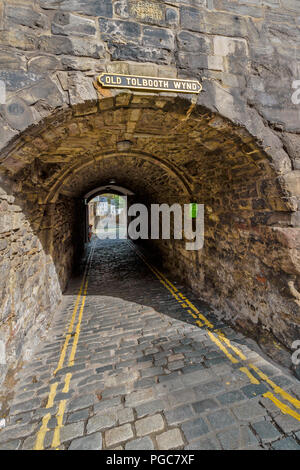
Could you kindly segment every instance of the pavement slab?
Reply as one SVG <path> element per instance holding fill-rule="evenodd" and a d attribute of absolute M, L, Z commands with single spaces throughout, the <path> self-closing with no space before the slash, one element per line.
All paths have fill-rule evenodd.
<path fill-rule="evenodd" d="M 4 426 L 0 429 L 0 449 L 50 449 L 81 450 L 122 449 L 126 450 L 151 449 L 300 449 L 300 382 L 286 370 L 272 362 L 249 340 L 217 317 L 214 311 L 190 290 L 172 278 L 160 268 L 159 273 L 141 249 L 124 240 L 93 240 L 88 248 L 90 256 L 85 273 L 71 280 L 62 302 L 49 329 L 47 338 L 37 349 L 34 357 L 19 370 L 13 387 Z M 85 283 L 87 287 L 84 295 L 80 287 Z"/>

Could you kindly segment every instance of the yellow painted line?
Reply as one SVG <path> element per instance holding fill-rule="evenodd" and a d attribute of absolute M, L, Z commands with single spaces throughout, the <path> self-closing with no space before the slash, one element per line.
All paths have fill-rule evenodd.
<path fill-rule="evenodd" d="M 67 373 L 65 379 L 65 383 L 64 387 L 62 391 L 62 393 L 67 393 L 69 390 L 70 382 L 72 375 L 72 373 Z"/>
<path fill-rule="evenodd" d="M 214 326 L 204 315 L 200 313 L 198 309 L 184 296 L 178 290 L 168 279 L 166 276 L 165 276 L 159 271 L 155 267 L 148 263 L 144 256 L 140 254 L 140 252 L 135 248 L 134 248 L 138 255 L 142 258 L 145 263 L 149 268 L 159 279 L 162 284 L 171 292 L 174 297 L 178 300 L 178 296 L 179 295 L 182 298 L 184 298 L 184 304 L 185 304 L 191 308 L 195 313 L 197 313 L 199 318 L 203 320 L 203 321 L 209 328 L 213 328 Z M 184 308 L 188 308 L 185 305 Z M 178 292 L 178 295 L 176 293 L 174 292 Z"/>
<path fill-rule="evenodd" d="M 156 268 L 155 268 L 159 274 L 171 287 L 175 292 L 178 292 L 178 290 L 174 284 L 172 284 L 170 280 L 162 273 Z"/>
<path fill-rule="evenodd" d="M 34 450 L 42 450 L 44 446 L 44 441 L 47 431 L 49 430 L 47 426 L 49 421 L 51 417 L 50 413 L 48 413 L 43 417 L 42 422 L 42 424 L 37 434 L 36 442 L 35 445 Z M 50 390 L 47 403 L 46 405 L 46 409 L 50 409 L 53 405 L 57 387 L 58 386 L 58 382 L 54 382 L 56 383 L 51 384 Z"/>
<path fill-rule="evenodd" d="M 189 309 L 190 310 L 187 310 L 190 315 L 195 319 L 196 319 L 199 317 Z"/>
<path fill-rule="evenodd" d="M 217 333 L 219 337 L 227 346 L 233 350 L 238 357 L 243 360 L 246 360 L 246 356 L 236 347 L 232 344 L 228 338 L 222 332 L 218 331 Z"/>
<path fill-rule="evenodd" d="M 91 263 L 92 257 L 94 252 L 95 244 L 91 249 L 87 262 L 83 276 L 83 278 L 77 297 L 76 302 L 74 307 L 68 332 L 72 331 L 82 291 L 83 286 L 85 282 L 85 287 L 87 287 L 87 278 Z M 51 416 L 48 412 L 43 418 L 41 427 L 38 432 L 34 450 L 44 450 L 44 441 L 46 434 L 49 430 L 47 426 Z M 55 399 L 58 382 L 51 385 L 47 403 L 46 408 L 52 407 Z M 61 400 L 59 405 L 59 409 L 57 415 L 57 419 L 58 425 L 56 429 L 59 429 L 54 434 L 53 441 L 58 443 L 59 437 L 60 427 L 62 426 L 63 414 L 61 420 L 60 417 L 59 412 L 62 407 L 61 403 L 66 400 Z M 59 360 L 58 365 L 54 373 L 56 374 L 57 372 L 63 365 L 67 348 L 63 347 Z M 69 389 L 70 382 L 72 375 L 71 373 L 67 373 L 65 377 L 65 383 L 63 391 L 66 393 Z M 70 340 L 66 338 L 64 346 Z M 74 342 L 73 344 L 72 351 L 74 347 Z M 86 289 L 85 292 L 86 295 Z M 76 347 L 75 350 L 76 353 Z M 74 355 L 75 358 L 75 352 Z"/>
<path fill-rule="evenodd" d="M 57 425 L 54 431 L 54 433 L 51 448 L 56 448 L 60 446 L 60 430 L 62 426 L 63 428 L 63 421 L 64 413 L 66 405 L 66 401 L 65 399 L 60 401 L 57 414 L 56 415 L 57 421 Z"/>
<path fill-rule="evenodd" d="M 283 414 L 288 414 L 297 420 L 300 421 L 300 415 L 285 404 L 283 403 L 279 400 L 270 392 L 266 392 L 263 396 L 269 399 L 280 409 Z"/>
<path fill-rule="evenodd" d="M 66 337 L 64 345 L 61 352 L 57 367 L 54 372 L 54 375 L 58 374 L 57 373 L 63 366 L 67 350 L 69 342 L 72 336 L 71 333 L 72 333 L 75 320 L 82 293 L 83 287 L 85 283 L 86 278 L 89 265 L 91 259 L 91 255 L 93 251 L 92 247 L 90 254 L 89 258 L 88 258 L 86 267 L 83 275 L 83 279 L 79 290 L 74 308 Z"/>
<path fill-rule="evenodd" d="M 87 278 L 86 282 L 80 310 L 79 315 L 73 342 L 68 364 L 69 366 L 73 366 L 79 338 L 83 313 L 85 303 L 86 299 L 88 284 L 88 280 Z"/>
<path fill-rule="evenodd" d="M 188 306 L 196 313 L 197 313 L 199 318 L 201 318 L 208 328 L 214 328 L 214 325 L 200 312 L 199 311 L 187 298 L 185 301 Z"/>
<path fill-rule="evenodd" d="M 160 277 L 166 282 L 168 283 L 170 287 L 175 291 L 173 292 L 178 292 L 178 290 L 175 285 L 171 283 L 168 278 L 155 267 L 151 264 L 151 269 L 156 272 L 156 274 Z M 144 255 L 137 250 L 138 254 L 149 267 L 147 259 L 144 256 Z"/>
<path fill-rule="evenodd" d="M 57 367 L 54 372 L 54 376 L 62 367 L 65 359 L 66 353 L 70 339 L 71 339 L 71 335 L 73 328 L 80 299 L 82 291 L 82 287 L 81 285 L 74 308 L 71 320 L 63 347 L 61 353 L 58 363 Z"/>
<path fill-rule="evenodd" d="M 53 439 L 51 444 L 52 448 L 58 448 L 60 445 L 60 430 L 63 426 L 63 420 L 66 404 L 66 400 L 64 399 L 60 401 L 58 409 L 56 416 L 57 421 L 57 425 L 54 431 Z M 68 393 L 70 384 L 71 376 L 72 378 L 72 373 L 67 373 L 65 377 L 65 382 L 64 387 L 62 391 L 64 393 Z"/>
<path fill-rule="evenodd" d="M 176 299 L 182 307 L 182 301 L 178 299 L 179 295 L 184 301 L 190 308 L 187 312 L 195 318 L 199 318 L 210 328 L 214 328 L 214 326 L 183 294 L 179 292 L 177 288 L 158 270 L 150 265 L 142 254 L 132 245 L 133 249 L 149 268 L 157 277 L 159 280 Z M 235 346 L 230 341 L 221 331 L 215 329 L 215 333 L 218 335 L 218 339 L 211 331 L 206 330 L 209 337 L 230 360 L 233 363 L 237 363 L 240 361 L 230 353 L 224 345 L 225 344 L 242 360 L 247 360 L 246 356 Z M 249 364 L 263 380 L 273 387 L 274 391 L 279 394 L 297 408 L 300 408 L 300 401 L 293 397 L 278 386 L 273 382 L 256 367 L 251 364 Z M 300 421 L 300 415 L 276 398 L 270 391 L 262 395 L 272 400 L 275 405 L 285 414 L 289 414 Z M 246 374 L 252 384 L 260 384 L 259 380 L 251 373 L 247 367 L 240 367 L 241 371 Z M 204 326 L 198 319 L 194 322 L 199 326 Z M 176 290 L 177 294 L 173 291 Z M 190 310 L 191 308 L 195 313 Z"/>
<path fill-rule="evenodd" d="M 154 271 L 157 276 L 162 278 L 166 282 L 168 283 L 170 287 L 175 291 L 173 292 L 178 292 L 178 289 L 168 280 L 164 274 L 160 272 L 157 268 L 152 265 L 150 267 L 150 265 L 144 255 L 138 250 L 137 250 L 135 246 L 131 242 L 131 245 L 138 255 L 152 271 Z"/>
<path fill-rule="evenodd" d="M 216 344 L 223 353 L 230 359 L 232 363 L 238 363 L 239 361 L 229 353 L 225 346 L 219 341 L 219 339 L 214 336 L 213 333 L 207 330 L 207 333 L 212 341 Z"/>
<path fill-rule="evenodd" d="M 273 381 L 255 366 L 251 364 L 250 365 L 261 378 L 265 381 L 273 388 L 274 392 L 280 395 L 286 400 L 290 402 L 293 406 L 299 409 L 300 409 L 300 401 L 295 398 L 288 393 L 280 387 L 276 385 Z"/>
<path fill-rule="evenodd" d="M 42 422 L 42 424 L 37 434 L 36 442 L 35 443 L 34 450 L 43 450 L 44 448 L 44 441 L 46 434 L 49 430 L 48 427 L 48 423 L 51 417 L 51 415 L 52 414 L 48 413 L 43 417 Z"/>
<path fill-rule="evenodd" d="M 86 299 L 88 284 L 88 278 L 85 284 L 83 296 L 77 324 L 75 333 L 71 352 L 69 358 L 68 365 L 73 367 L 80 333 L 83 314 Z M 52 444 L 52 448 L 56 448 L 60 446 L 60 430 L 63 426 L 63 420 L 66 404 L 66 400 L 60 400 L 58 412 L 56 416 L 57 420 L 57 425 L 55 429 Z M 63 391 L 66 393 L 69 391 L 69 387 L 72 374 L 68 373 L 65 378 L 65 383 Z"/>
<path fill-rule="evenodd" d="M 249 381 L 253 384 L 260 384 L 259 380 L 254 377 L 252 373 L 251 373 L 247 367 L 240 367 L 240 370 L 247 375 L 247 377 L 251 380 Z"/>

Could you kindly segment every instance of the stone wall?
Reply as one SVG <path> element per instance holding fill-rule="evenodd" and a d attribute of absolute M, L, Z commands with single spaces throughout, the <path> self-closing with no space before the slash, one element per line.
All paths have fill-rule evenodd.
<path fill-rule="evenodd" d="M 187 254 L 180 242 L 158 244 L 166 265 L 230 318 L 247 328 L 254 324 L 269 329 L 289 347 L 293 339 L 299 336 L 299 291 L 300 107 L 292 102 L 293 82 L 299 79 L 299 6 L 297 0 L 102 0 L 4 0 L 0 5 L 0 79 L 6 83 L 6 102 L 0 106 L 0 173 L 3 183 L 1 198 L 1 294 L 0 340 L 4 342 L 9 365 L 31 349 L 33 337 L 38 341 L 59 301 L 82 241 L 78 218 L 82 214 L 81 198 L 87 192 L 113 178 L 140 196 L 154 202 L 185 202 L 196 200 L 206 205 L 206 234 L 204 250 Z M 103 89 L 95 83 L 97 75 L 103 71 L 155 76 L 199 79 L 204 89 L 199 95 L 180 99 L 175 94 L 130 92 Z"/>
<path fill-rule="evenodd" d="M 72 272 L 76 245 L 73 240 L 76 227 L 79 223 L 75 223 L 77 210 L 75 201 L 60 197 L 56 204 L 46 207 L 37 204 L 33 201 L 24 203 L 20 197 L 7 190 L 7 179 L 4 184 L 0 184 L 0 263 L 1 267 L 0 286 L 0 343 L 2 354 L 0 358 L 0 385 L 10 365 L 16 365 L 19 359 L 29 360 L 35 348 L 46 333 L 54 313 L 61 299 L 61 293 L 64 289 Z"/>

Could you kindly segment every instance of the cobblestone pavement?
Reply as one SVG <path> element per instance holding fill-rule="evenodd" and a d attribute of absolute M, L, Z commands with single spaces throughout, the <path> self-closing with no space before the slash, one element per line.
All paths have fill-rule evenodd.
<path fill-rule="evenodd" d="M 185 287 L 170 281 L 150 264 L 146 264 L 135 249 L 126 241 L 106 241 L 93 242 L 84 278 L 72 281 L 45 341 L 31 362 L 25 365 L 18 374 L 15 390 L 5 428 L 0 431 L 0 449 L 222 449 L 300 449 L 300 383 L 264 358 L 255 349 L 254 342 L 222 323 Z"/>

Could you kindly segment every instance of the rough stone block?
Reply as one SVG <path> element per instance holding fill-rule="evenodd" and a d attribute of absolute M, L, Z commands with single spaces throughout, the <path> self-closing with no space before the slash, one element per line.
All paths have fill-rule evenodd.
<path fill-rule="evenodd" d="M 100 432 L 89 436 L 85 436 L 80 438 L 74 439 L 71 443 L 69 450 L 101 450 L 102 448 L 102 436 Z"/>
<path fill-rule="evenodd" d="M 290 437 L 286 437 L 286 438 L 277 441 L 273 443 L 272 444 L 272 448 L 276 450 L 300 450 L 300 447 L 296 440 Z"/>
<path fill-rule="evenodd" d="M 147 47 L 148 46 L 167 49 L 172 50 L 174 49 L 174 42 L 175 40 L 173 32 L 167 29 L 146 27 L 143 30 L 143 45 Z"/>
<path fill-rule="evenodd" d="M 9 23 L 19 25 L 26 26 L 32 28 L 44 28 L 46 25 L 46 19 L 47 21 L 46 15 L 44 15 L 35 11 L 31 8 L 19 5 L 17 7 L 13 5 L 7 5 L 5 11 L 5 15 L 6 19 Z"/>
<path fill-rule="evenodd" d="M 235 56 L 246 56 L 248 53 L 248 48 L 247 43 L 245 39 L 235 38 L 230 38 L 223 36 L 216 36 L 213 41 L 214 49 L 214 54 L 222 56 L 234 55 Z"/>
<path fill-rule="evenodd" d="M 105 436 L 106 444 L 109 447 L 124 441 L 128 440 L 133 437 L 133 434 L 132 429 L 130 424 L 124 424 L 126 425 L 119 426 L 105 432 Z"/>
<path fill-rule="evenodd" d="M 144 436 L 153 432 L 157 432 L 163 429 L 164 427 L 164 422 L 162 416 L 159 414 L 148 417 L 144 418 L 143 418 L 135 422 L 135 426 L 136 430 L 138 436 Z"/>
<path fill-rule="evenodd" d="M 259 421 L 261 422 L 254 423 L 252 426 L 254 429 L 256 433 L 263 442 L 267 442 L 276 440 L 280 437 L 280 433 L 270 422 L 266 421 Z"/>
<path fill-rule="evenodd" d="M 190 441 L 195 440 L 204 434 L 207 434 L 209 431 L 208 425 L 206 423 L 203 419 L 199 417 L 199 418 L 189 421 L 181 425 L 181 428 L 185 435 L 187 440 Z"/>
<path fill-rule="evenodd" d="M 84 18 L 71 14 L 63 12 L 58 12 L 54 17 L 51 28 L 52 33 L 58 35 L 63 35 L 70 36 L 68 35 L 83 36 L 94 36 L 96 32 L 95 21 L 90 19 Z"/>
<path fill-rule="evenodd" d="M 180 431 L 177 427 L 177 429 L 168 430 L 168 431 L 157 436 L 156 438 L 159 450 L 164 450 L 175 449 L 184 445 L 184 442 Z"/>
<path fill-rule="evenodd" d="M 153 450 L 154 448 L 153 442 L 152 441 L 150 437 L 143 437 L 145 438 L 141 438 L 128 442 L 125 446 L 125 450 Z"/>
<path fill-rule="evenodd" d="M 172 425 L 173 424 L 177 424 L 187 420 L 194 416 L 194 414 L 190 405 L 183 405 L 172 410 L 168 411 L 165 412 L 165 414 L 168 424 Z"/>
<path fill-rule="evenodd" d="M 59 8 L 64 11 L 70 11 L 87 15 L 94 16 L 102 16 L 107 18 L 111 18 L 113 14 L 112 0 L 62 0 L 59 4 Z M 49 3 L 51 3 L 46 0 L 42 0 L 42 4 L 47 8 Z M 58 3 L 51 0 L 54 5 Z M 54 7 L 57 8 L 57 6 Z"/>
<path fill-rule="evenodd" d="M 98 414 L 89 419 L 87 425 L 87 433 L 89 434 L 94 432 L 97 431 L 112 427 L 116 424 L 117 420 L 116 413 L 112 411 L 113 412 L 109 412 Z"/>
<path fill-rule="evenodd" d="M 232 425 L 236 422 L 230 411 L 226 409 L 222 409 L 210 414 L 208 414 L 207 418 L 211 425 L 214 429 L 221 429 Z"/>

